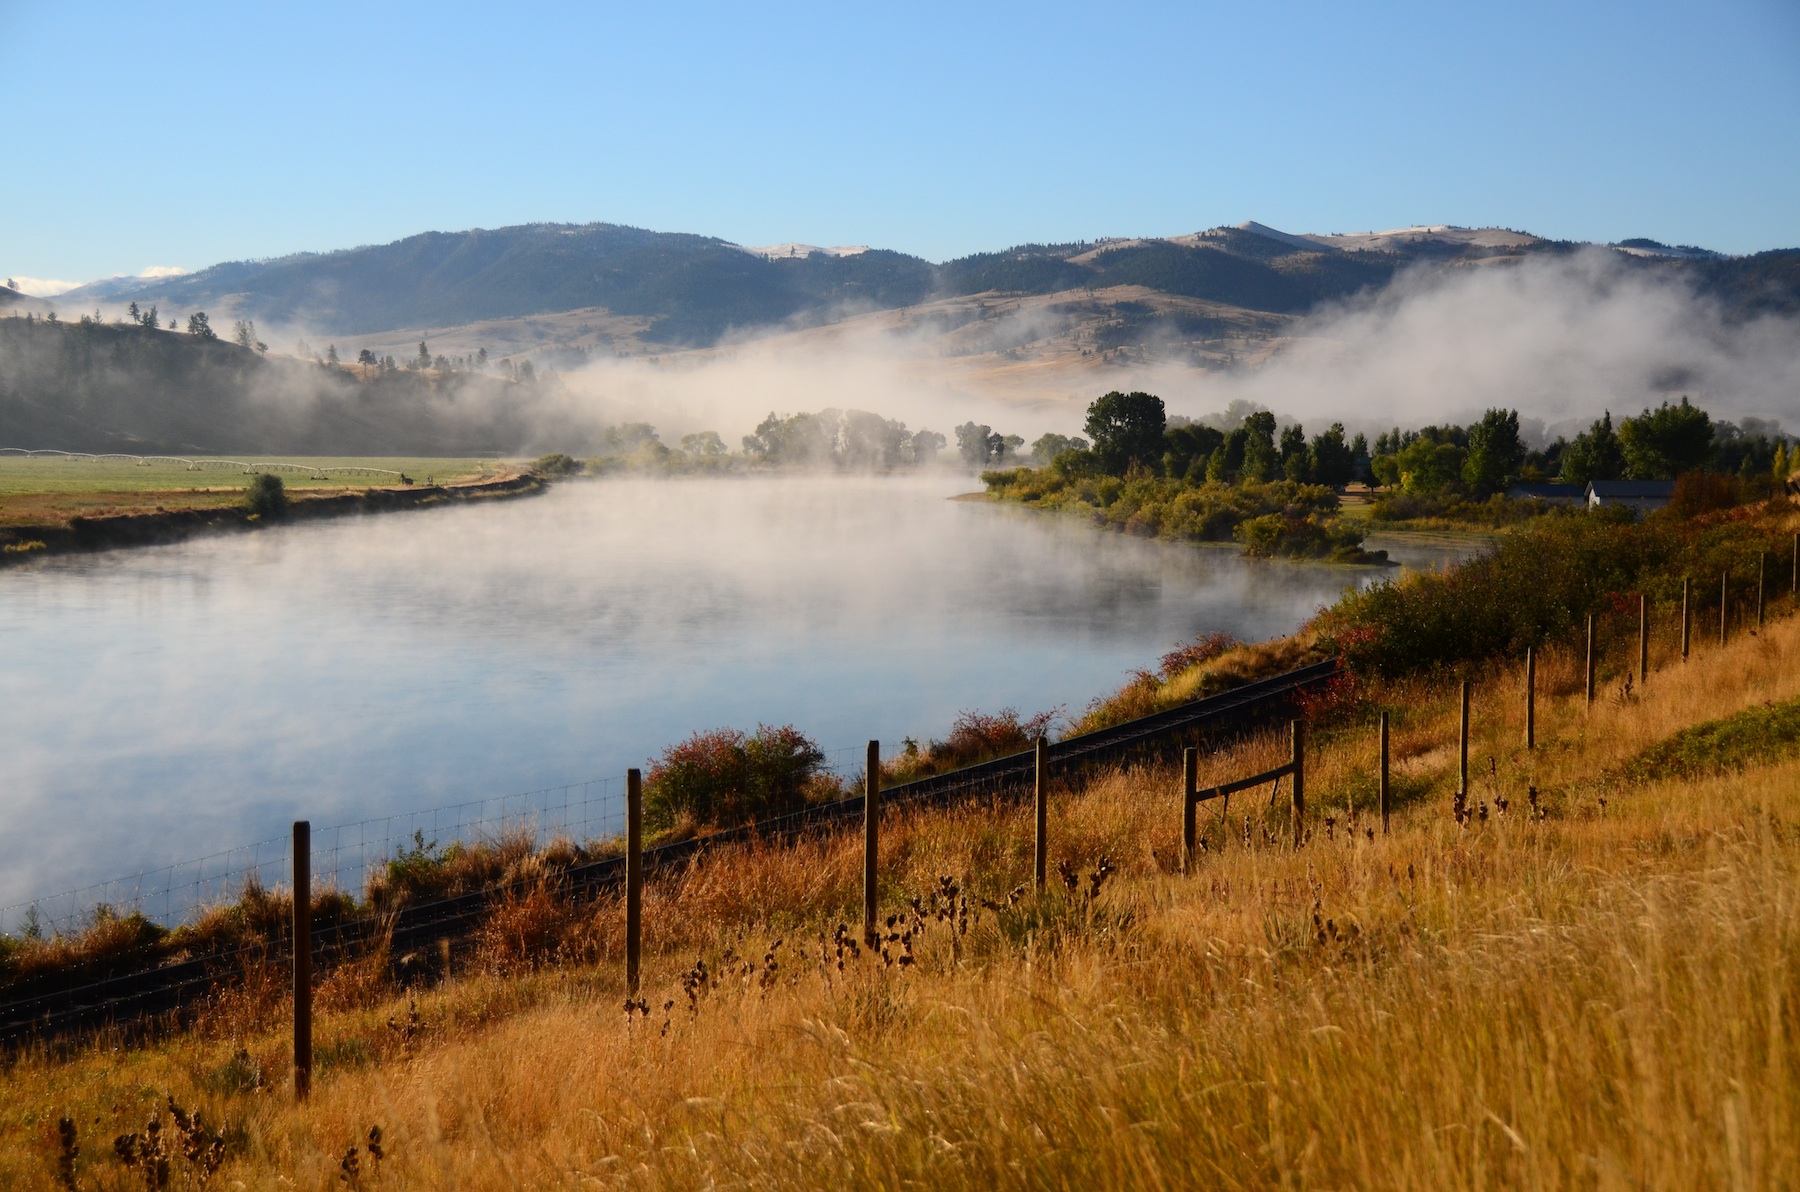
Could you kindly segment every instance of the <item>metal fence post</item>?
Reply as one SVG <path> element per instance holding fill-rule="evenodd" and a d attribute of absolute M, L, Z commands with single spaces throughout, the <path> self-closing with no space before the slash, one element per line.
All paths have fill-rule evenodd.
<path fill-rule="evenodd" d="M 1047 805 L 1048 783 L 1048 748 L 1047 739 L 1040 735 L 1035 742 L 1035 777 L 1034 800 L 1035 823 L 1034 860 L 1034 884 L 1040 891 L 1045 887 L 1047 876 Z"/>
<path fill-rule="evenodd" d="M 1304 840 L 1305 791 L 1304 786 L 1304 755 L 1305 733 L 1303 721 L 1297 719 L 1291 722 L 1292 744 L 1292 812 L 1295 848 L 1299 850 Z"/>
<path fill-rule="evenodd" d="M 1532 752 L 1535 748 L 1535 646 L 1528 646 L 1527 651 L 1525 671 L 1526 701 L 1526 749 Z"/>
<path fill-rule="evenodd" d="M 292 921 L 293 939 L 293 1014 L 294 1090 L 297 1101 L 307 1100 L 310 1090 L 313 1054 L 312 1043 L 312 976 L 310 858 L 310 821 L 294 821 L 292 831 L 293 891 Z"/>
<path fill-rule="evenodd" d="M 1389 828 L 1390 794 L 1389 768 L 1389 713 L 1383 710 L 1380 714 L 1379 729 L 1380 761 L 1379 786 L 1379 803 L 1383 834 L 1387 835 Z"/>
<path fill-rule="evenodd" d="M 864 821 L 865 835 L 864 884 L 864 938 L 872 943 L 875 938 L 878 889 L 878 874 L 880 785 L 879 742 L 871 739 L 867 745 Z"/>
<path fill-rule="evenodd" d="M 1648 620 L 1647 595 L 1641 591 L 1639 605 L 1639 652 L 1638 665 L 1640 690 L 1647 684 L 1648 644 Z"/>
<path fill-rule="evenodd" d="M 1184 874 L 1192 874 L 1194 866 L 1193 859 L 1196 847 L 1198 749 L 1190 746 L 1183 749 L 1183 816 L 1181 869 Z"/>
<path fill-rule="evenodd" d="M 1725 645 L 1727 640 L 1728 612 L 1728 571 L 1721 574 L 1721 600 L 1719 630 L 1719 642 L 1721 646 Z"/>
<path fill-rule="evenodd" d="M 626 929 L 626 980 L 628 997 L 636 996 L 640 986 L 642 928 L 643 859 L 642 854 L 642 773 L 636 768 L 627 771 Z"/>

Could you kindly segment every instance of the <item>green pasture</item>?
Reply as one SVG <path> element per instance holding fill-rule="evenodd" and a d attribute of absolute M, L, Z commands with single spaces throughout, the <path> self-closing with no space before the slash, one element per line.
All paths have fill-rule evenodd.
<path fill-rule="evenodd" d="M 498 471 L 498 460 L 473 458 L 264 456 L 194 457 L 185 462 L 174 459 L 0 454 L 0 495 L 159 492 L 246 487 L 256 471 L 273 471 L 291 489 L 398 486 L 400 472 L 420 484 L 471 480 Z"/>

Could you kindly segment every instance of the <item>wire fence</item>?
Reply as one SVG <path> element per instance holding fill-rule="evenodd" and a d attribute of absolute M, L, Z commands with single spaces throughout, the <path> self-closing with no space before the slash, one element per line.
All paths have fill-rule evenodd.
<path fill-rule="evenodd" d="M 194 997 L 231 979 L 231 964 L 267 961 L 302 938 L 337 959 L 376 945 L 408 960 L 442 945 L 444 972 L 450 971 L 451 940 L 468 940 L 502 898 L 540 878 L 510 873 L 486 888 L 444 892 L 388 914 L 313 912 L 311 929 L 248 940 L 227 934 L 212 953 L 132 947 L 17 983 L 13 1002 L 0 1006 L 0 1040 L 43 1037 L 107 1022 L 144 1022 L 189 1007 Z M 446 846 L 528 838 L 536 846 L 558 838 L 579 844 L 617 841 L 624 831 L 625 781 L 606 778 L 316 829 L 311 870 L 317 887 L 360 894 L 379 867 L 415 854 L 438 858 Z M 1767 614 L 1769 558 L 1765 553 L 1754 567 L 1754 587 L 1733 571 L 1722 573 L 1717 585 L 1684 584 L 1679 605 L 1620 597 L 1588 622 L 1585 658 L 1578 630 L 1563 636 L 1557 652 L 1577 682 L 1585 668 L 1589 701 L 1594 698 L 1596 674 L 1618 678 L 1628 699 L 1633 669 L 1644 683 L 1653 671 L 1707 642 L 1704 614 L 1711 602 L 1718 644 L 1761 627 Z M 1304 716 L 1307 700 L 1338 678 L 1335 658 L 1045 746 L 1043 775 L 1066 775 L 1095 764 L 1129 764 L 1241 736 L 1295 710 Z M 249 881 L 292 869 L 288 840 L 271 840 L 1 911 L 0 922 L 28 913 L 40 931 L 59 915 L 75 929 L 96 904 L 174 918 L 234 895 Z M 853 780 L 863 768 L 863 748 L 849 745 L 825 751 L 824 766 L 840 780 L 842 797 L 750 823 L 645 848 L 633 879 L 625 857 L 612 848 L 575 860 L 559 876 L 571 896 L 588 897 L 663 869 L 688 864 L 705 851 L 749 840 L 786 841 L 840 826 L 865 809 Z M 931 807 L 1027 790 L 1037 763 L 1029 750 L 883 789 L 880 803 Z M 1466 685 L 1457 814 L 1466 811 L 1468 706 Z M 1796 535 L 1789 598 L 1800 596 L 1800 539 Z"/>
<path fill-rule="evenodd" d="M 523 839 L 538 849 L 558 840 L 589 849 L 623 838 L 626 829 L 624 778 L 609 777 L 312 828 L 312 867 L 315 890 L 335 890 L 362 900 L 372 879 L 391 862 L 440 858 L 453 847 L 476 847 Z M 32 939 L 77 934 L 107 919 L 138 915 L 170 929 L 239 898 L 250 885 L 284 890 L 292 881 L 292 835 L 284 835 L 0 907 L 0 933 Z M 824 769 L 843 784 L 861 777 L 864 747 L 845 746 L 824 751 Z"/>
<path fill-rule="evenodd" d="M 589 848 L 621 839 L 626 831 L 624 778 L 609 777 L 313 828 L 314 889 L 335 890 L 362 900 L 372 878 L 391 862 L 438 857 L 454 846 L 474 847 L 522 837 L 538 848 L 558 839 Z M 105 919 L 137 914 L 169 929 L 238 898 L 250 883 L 283 890 L 291 881 L 291 836 L 284 835 L 0 908 L 0 934 L 38 938 L 76 934 Z M 1674 605 L 1653 608 L 1645 633 L 1645 648 L 1654 668 L 1679 655 L 1687 638 L 1695 649 L 1760 622 L 1767 559 L 1757 573 L 1727 574 L 1723 586 L 1709 581 L 1691 585 L 1686 629 Z M 1638 616 L 1634 602 L 1624 601 L 1595 618 L 1597 663 L 1602 683 L 1614 684 L 1635 667 Z M 866 748 L 858 743 L 824 750 L 824 770 L 849 792 L 859 788 Z M 1777 593 L 1784 587 L 1800 594 L 1800 544 L 1797 540 L 1791 578 L 1775 571 Z M 966 775 L 969 783 L 983 782 L 977 766 Z"/>
<path fill-rule="evenodd" d="M 361 899 L 371 878 L 396 859 L 438 857 L 454 846 L 475 846 L 522 838 L 538 849 L 557 839 L 588 847 L 621 837 L 625 831 L 623 778 L 604 778 L 314 828 L 312 863 L 315 889 L 340 891 Z M 291 884 L 292 838 L 288 834 L 0 908 L 0 932 L 30 938 L 77 934 L 104 920 L 136 914 L 170 929 L 240 897 L 249 885 L 284 888 Z"/>
<path fill-rule="evenodd" d="M 291 869 L 291 838 L 284 835 L 121 877 L 0 908 L 0 932 L 30 938 L 75 934 L 108 918 L 138 914 L 169 927 L 189 917 L 196 909 L 234 899 L 251 879 L 281 880 Z"/>
<path fill-rule="evenodd" d="M 139 937 L 108 941 L 65 963 L 14 979 L 0 1008 L 0 1043 L 45 1039 L 107 1023 L 145 1030 L 175 1019 L 291 952 L 294 939 L 284 920 L 255 926 L 223 924 L 175 948 Z M 418 852 L 439 861 L 449 844 L 509 840 L 612 843 L 625 831 L 625 781 L 609 778 L 315 829 L 310 833 L 312 889 L 353 891 L 381 866 Z M 471 889 L 444 891 L 394 909 L 313 907 L 309 944 L 326 968 L 376 948 L 408 966 L 441 951 L 444 972 L 450 971 L 452 946 L 480 928 L 498 902 L 543 880 L 542 874 L 508 869 Z M 36 913 L 40 931 L 50 921 L 41 908 L 49 901 L 74 931 L 94 925 L 96 898 L 113 898 L 108 914 L 164 912 L 172 920 L 239 897 L 248 881 L 280 876 L 269 888 L 292 887 L 290 841 L 269 841 L 0 911 L 0 916 Z M 1242 732 L 1334 674 L 1337 664 L 1329 660 L 1199 701 L 1048 745 L 1049 762 L 1064 768 L 1150 758 L 1157 743 Z M 858 783 L 867 746 L 825 750 L 825 766 L 841 780 L 839 797 L 794 812 L 651 846 L 641 854 L 645 874 L 684 866 L 706 851 L 752 840 L 789 841 L 838 827 L 863 809 Z M 884 789 L 881 802 L 923 808 L 1007 795 L 1029 787 L 1034 761 L 1030 750 Z M 570 897 L 587 898 L 622 884 L 628 873 L 623 849 L 608 848 L 571 858 L 556 880 Z"/>

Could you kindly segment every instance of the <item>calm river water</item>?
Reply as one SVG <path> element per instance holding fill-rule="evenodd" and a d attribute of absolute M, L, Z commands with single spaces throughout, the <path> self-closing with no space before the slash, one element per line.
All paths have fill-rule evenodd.
<path fill-rule="evenodd" d="M 960 709 L 1078 710 L 1179 641 L 1210 629 L 1253 640 L 1289 632 L 1349 583 L 1373 582 L 1378 572 L 1243 561 L 1230 550 L 1185 548 L 1098 532 L 1075 521 L 945 497 L 970 486 L 967 478 L 621 481 L 563 485 L 537 499 L 283 528 L 174 546 L 48 561 L 0 573 L 0 904 L 10 931 L 23 901 L 283 834 L 297 816 L 328 826 L 623 773 L 698 728 L 794 723 L 821 743 L 845 772 L 860 764 L 860 742 L 941 735 Z M 617 780 L 578 791 L 616 816 Z M 394 836 L 367 829 L 380 849 Z"/>

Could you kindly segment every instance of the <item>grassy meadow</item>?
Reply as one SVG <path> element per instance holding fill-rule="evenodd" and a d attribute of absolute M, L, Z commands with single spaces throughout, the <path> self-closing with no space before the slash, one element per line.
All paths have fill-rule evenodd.
<path fill-rule="evenodd" d="M 282 973 L 273 968 L 208 1007 L 197 1029 L 144 1046 L 98 1040 L 58 1054 L 21 1054 L 0 1075 L 0 1186 L 144 1188 L 152 1116 L 173 1186 L 408 1189 L 761 1186 L 1774 1188 L 1800 1184 L 1800 712 L 1800 623 L 1787 614 L 1720 647 L 1700 633 L 1690 660 L 1661 649 L 1647 684 L 1626 686 L 1629 649 L 1614 642 L 1597 703 L 1585 706 L 1579 654 L 1558 646 L 1539 658 L 1538 749 L 1525 751 L 1521 667 L 1498 664 L 1477 670 L 1468 821 L 1451 816 L 1457 762 L 1455 682 L 1443 677 L 1390 679 L 1347 711 L 1318 711 L 1308 769 L 1310 841 L 1299 852 L 1286 845 L 1286 801 L 1255 790 L 1200 810 L 1205 846 L 1194 875 L 1173 873 L 1181 818 L 1176 767 L 1096 771 L 1052 791 L 1050 890 L 1031 892 L 1029 810 L 1014 803 L 891 815 L 884 827 L 882 877 L 888 923 L 878 948 L 859 944 L 860 835 L 849 831 L 797 847 L 727 850 L 648 885 L 643 1001 L 627 1004 L 621 969 L 623 914 L 617 902 L 568 906 L 548 887 L 517 896 L 494 916 L 459 975 L 399 991 L 374 964 L 338 970 L 321 989 L 313 1099 L 293 1105 Z M 1374 706 L 1392 710 L 1395 810 L 1388 835 L 1374 814 Z M 1287 748 L 1279 732 L 1204 758 L 1201 784 L 1265 768 Z"/>
<path fill-rule="evenodd" d="M 229 458 L 195 458 L 191 464 L 168 460 L 137 461 L 130 459 L 0 454 L 0 525 L 64 524 L 72 517 L 176 509 L 213 508 L 239 503 L 254 474 L 245 465 L 289 464 L 297 467 L 271 468 L 296 495 L 320 494 L 398 485 L 400 472 L 417 482 L 458 483 L 500 474 L 500 461 L 474 458 L 245 456 Z"/>

